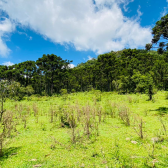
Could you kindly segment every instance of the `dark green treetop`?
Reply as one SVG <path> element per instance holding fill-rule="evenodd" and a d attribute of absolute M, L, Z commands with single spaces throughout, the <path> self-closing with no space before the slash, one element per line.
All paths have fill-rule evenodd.
<path fill-rule="evenodd" d="M 157 45 L 158 51 L 158 53 L 162 54 L 164 52 L 168 50 L 168 42 L 167 44 L 168 36 L 168 14 L 164 16 L 160 19 L 160 20 L 156 22 L 155 26 L 152 30 L 153 39 L 152 40 L 152 44 L 146 44 L 146 49 L 149 50 L 153 47 L 155 46 L 153 45 Z"/>

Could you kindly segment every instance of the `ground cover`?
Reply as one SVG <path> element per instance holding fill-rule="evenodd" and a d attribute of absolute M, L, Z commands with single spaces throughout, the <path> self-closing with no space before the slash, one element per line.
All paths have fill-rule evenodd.
<path fill-rule="evenodd" d="M 167 134 L 168 122 L 168 100 L 166 100 L 166 92 L 158 92 L 154 97 L 154 101 L 147 101 L 148 97 L 145 95 L 137 94 L 119 95 L 113 92 L 103 93 L 95 91 L 80 93 L 74 93 L 62 96 L 44 97 L 39 98 L 34 96 L 29 99 L 18 102 L 9 100 L 5 102 L 6 114 L 12 114 L 12 122 L 9 124 L 12 131 L 8 133 L 3 142 L 3 155 L 0 159 L 0 167 L 7 168 L 52 167 L 109 167 L 167 167 L 168 163 L 168 138 Z"/>

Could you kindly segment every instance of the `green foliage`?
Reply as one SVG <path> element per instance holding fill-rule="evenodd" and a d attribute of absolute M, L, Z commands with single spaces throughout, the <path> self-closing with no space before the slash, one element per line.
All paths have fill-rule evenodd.
<path fill-rule="evenodd" d="M 154 51 L 150 51 L 134 49 L 125 49 L 121 51 L 107 53 L 99 55 L 97 59 L 93 59 L 81 64 L 74 68 L 69 68 L 69 64 L 71 61 L 64 60 L 60 57 L 53 54 L 49 55 L 44 55 L 35 62 L 33 61 L 28 61 L 11 66 L 0 66 L 0 74 L 3 79 L 9 79 L 20 83 L 20 87 L 16 86 L 19 90 L 17 91 L 19 95 L 16 96 L 18 100 L 22 99 L 25 95 L 29 96 L 33 94 L 37 94 L 42 96 L 51 96 L 55 94 L 59 94 L 61 89 L 66 88 L 68 93 L 75 90 L 77 92 L 84 91 L 90 91 L 93 89 L 103 91 L 117 91 L 121 94 L 141 92 L 139 93 L 145 93 L 147 89 L 147 86 L 152 85 L 151 89 L 156 88 L 159 90 L 168 90 L 168 54 L 166 51 L 161 55 Z M 152 77 L 152 82 L 149 81 L 147 72 L 151 72 L 150 73 Z"/>
<path fill-rule="evenodd" d="M 64 100 L 65 98 L 65 101 L 68 97 L 68 96 L 67 92 L 68 94 L 67 89 L 62 89 L 61 88 L 60 93 Z"/>
<path fill-rule="evenodd" d="M 20 96 L 20 91 L 21 87 L 19 82 L 15 82 L 15 81 L 11 83 L 8 88 L 9 88 L 9 94 L 11 98 L 11 99 L 16 100 L 18 100 L 19 94 Z"/>
<path fill-rule="evenodd" d="M 148 73 L 147 73 L 144 75 L 140 74 L 139 70 L 138 72 L 134 72 L 134 75 L 132 77 L 133 82 L 135 83 L 136 87 L 135 91 L 137 92 L 144 93 L 148 94 L 149 98 L 149 100 L 152 100 L 152 97 L 155 93 L 156 92 L 154 84 L 153 78 L 151 74 L 152 74 L 152 72 Z"/>
<path fill-rule="evenodd" d="M 128 92 L 129 90 L 129 84 L 130 82 L 129 77 L 125 76 L 127 77 L 123 76 L 122 76 L 121 75 L 120 80 L 117 81 L 118 85 L 117 83 L 118 87 L 118 90 L 120 94 L 124 94 Z"/>
<path fill-rule="evenodd" d="M 0 123 L 2 120 L 3 115 L 6 110 L 4 110 L 4 102 L 5 102 L 8 95 L 8 91 L 9 83 L 7 80 L 1 80 L 0 83 L 0 104 L 1 102 L 0 107 L 1 105 L 0 114 Z"/>
<path fill-rule="evenodd" d="M 147 43 L 145 47 L 147 51 L 150 51 L 152 47 L 152 45 L 153 44 L 149 43 L 148 44 Z"/>
<path fill-rule="evenodd" d="M 34 92 L 34 90 L 32 86 L 30 85 L 26 87 L 26 92 L 28 96 L 32 95 Z"/>
<path fill-rule="evenodd" d="M 67 94 L 67 89 L 62 89 L 61 88 L 60 93 L 62 96 Z"/>
<path fill-rule="evenodd" d="M 168 22 L 168 14 L 164 16 L 158 21 L 157 21 L 155 26 L 152 30 L 153 37 L 152 42 L 152 44 L 157 44 L 159 41 L 158 52 L 158 53 L 162 54 L 165 50 L 166 52 L 168 48 L 168 43 L 166 43 L 166 41 L 168 38 L 167 26 Z M 163 39 L 161 42 L 160 39 Z"/>
<path fill-rule="evenodd" d="M 42 58 L 39 58 L 36 62 L 36 63 L 41 71 L 45 74 L 45 78 L 46 92 L 48 95 L 52 95 L 54 91 L 54 89 L 59 90 L 60 90 L 60 80 L 64 78 L 66 78 L 66 71 L 69 67 L 67 66 L 73 61 L 62 60 L 62 58 L 58 56 L 53 54 L 49 55 L 50 54 L 46 55 L 44 54 Z"/>
<path fill-rule="evenodd" d="M 101 101 L 101 91 L 99 90 L 95 90 L 93 88 L 91 92 L 95 95 L 95 99 L 97 102 Z"/>
<path fill-rule="evenodd" d="M 24 96 L 25 96 L 28 91 L 27 88 L 23 87 L 22 88 L 19 82 L 17 82 L 13 81 L 9 86 L 8 89 L 9 87 L 9 97 L 14 100 L 17 101 L 18 101 L 22 100 Z"/>
<path fill-rule="evenodd" d="M 73 89 L 72 88 L 71 93 L 75 93 L 76 91 L 77 90 Z"/>

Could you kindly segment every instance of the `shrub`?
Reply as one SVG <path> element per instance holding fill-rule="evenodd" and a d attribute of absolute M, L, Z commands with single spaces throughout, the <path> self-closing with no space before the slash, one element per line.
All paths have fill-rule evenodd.
<path fill-rule="evenodd" d="M 66 95 L 67 93 L 67 89 L 61 89 L 60 92 L 61 95 Z"/>
<path fill-rule="evenodd" d="M 60 93 L 64 100 L 65 99 L 66 100 L 68 98 L 67 89 L 62 89 L 61 88 Z"/>
<path fill-rule="evenodd" d="M 73 89 L 72 88 L 71 93 L 75 93 L 76 91 L 77 90 Z"/>
<path fill-rule="evenodd" d="M 130 112 L 128 107 L 124 106 L 120 106 L 118 110 L 119 110 L 119 116 L 120 118 L 126 126 L 130 126 Z"/>
<path fill-rule="evenodd" d="M 133 127 L 138 136 L 142 139 L 144 138 L 143 131 L 143 123 L 142 118 L 136 117 L 134 119 L 135 125 L 134 123 L 135 127 Z"/>

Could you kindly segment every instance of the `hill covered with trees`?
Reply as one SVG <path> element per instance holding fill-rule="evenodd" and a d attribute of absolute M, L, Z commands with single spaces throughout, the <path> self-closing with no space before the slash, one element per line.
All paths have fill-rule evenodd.
<path fill-rule="evenodd" d="M 8 67 L 0 65 L 0 73 L 1 79 L 12 80 L 19 82 L 22 87 L 32 86 L 35 94 L 44 94 L 51 95 L 55 93 L 59 93 L 61 89 L 67 89 L 68 92 L 75 91 L 87 91 L 93 88 L 97 90 L 106 91 L 117 91 L 120 93 L 124 93 L 139 92 L 144 93 L 146 89 L 151 82 L 153 88 L 154 87 L 160 90 L 168 90 L 168 53 L 159 54 L 155 51 L 150 51 L 134 49 L 125 49 L 118 52 L 112 52 L 100 55 L 99 55 L 97 59 L 90 60 L 85 63 L 80 63 L 77 67 L 73 68 L 69 68 L 70 61 L 64 60 L 60 57 L 53 54 L 49 55 L 44 55 L 36 61 L 28 61 L 13 65 Z"/>

